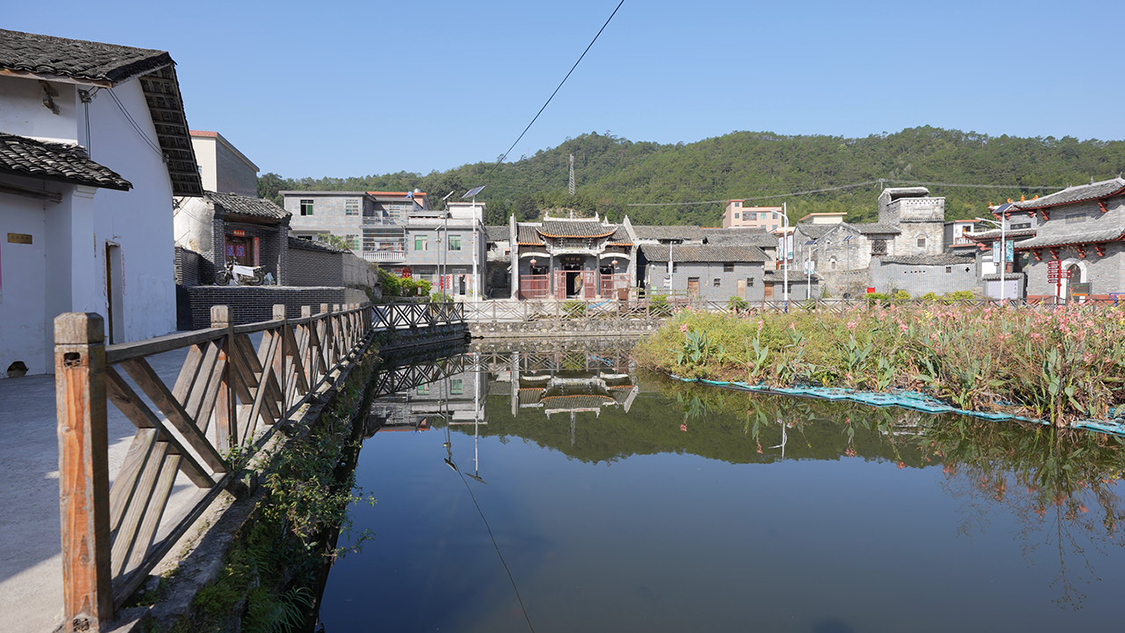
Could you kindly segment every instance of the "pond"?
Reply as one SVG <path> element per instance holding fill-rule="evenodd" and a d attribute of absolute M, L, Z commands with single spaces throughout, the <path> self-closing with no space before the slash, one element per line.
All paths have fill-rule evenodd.
<path fill-rule="evenodd" d="M 1120 524 L 1124 452 L 1117 438 L 887 408 L 758 395 L 678 382 L 634 369 L 626 345 L 497 343 L 442 359 L 386 370 L 375 379 L 398 392 L 375 400 L 357 468 L 357 483 L 379 501 L 352 509 L 353 528 L 339 542 L 356 549 L 339 558 L 328 575 L 319 615 L 325 631 L 800 631 L 805 632 L 1114 630 L 1120 626 L 1120 595 L 1125 586 L 1125 543 Z"/>

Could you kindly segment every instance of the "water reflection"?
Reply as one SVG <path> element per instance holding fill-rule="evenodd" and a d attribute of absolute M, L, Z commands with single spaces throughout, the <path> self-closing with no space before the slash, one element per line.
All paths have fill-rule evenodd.
<path fill-rule="evenodd" d="M 1125 582 L 1120 497 L 1125 454 L 1118 438 L 847 403 L 765 396 L 673 381 L 636 370 L 627 344 L 582 341 L 544 351 L 542 343 L 475 345 L 464 353 L 388 367 L 376 380 L 385 393 L 370 409 L 367 476 L 386 513 L 371 524 L 378 540 L 402 539 L 400 530 L 434 532 L 419 549 L 396 546 L 365 563 L 345 558 L 333 572 L 322 615 L 330 631 L 349 629 L 346 582 L 382 564 L 452 598 L 425 618 L 402 604 L 408 594 L 371 608 L 396 611 L 394 630 L 526 630 L 523 618 L 564 630 L 742 630 L 750 607 L 761 630 L 992 630 L 1018 626 L 1025 631 L 1115 622 L 1113 577 Z M 573 601 L 615 598 L 577 614 L 563 607 L 561 594 Z M 902 621 L 937 601 L 946 607 L 924 623 Z M 848 609 L 870 602 L 861 589 L 890 598 L 875 612 Z M 1037 607 L 1047 599 L 1083 613 L 1081 620 L 1064 619 L 1065 609 Z M 488 553 L 500 559 L 507 574 L 489 575 Z M 420 434 L 417 442 L 392 441 L 391 430 Z M 453 488 L 433 467 L 461 475 Z M 483 521 L 489 541 L 470 537 Z M 474 505 L 468 516 L 457 510 L 467 498 Z M 694 578 L 691 590 L 676 578 Z"/>

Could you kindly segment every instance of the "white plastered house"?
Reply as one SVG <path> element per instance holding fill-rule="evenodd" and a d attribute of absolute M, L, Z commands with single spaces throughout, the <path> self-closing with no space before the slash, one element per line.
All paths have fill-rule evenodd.
<path fill-rule="evenodd" d="M 167 52 L 10 31 L 0 29 L 0 372 L 23 363 L 31 374 L 53 372 L 53 319 L 63 311 L 97 312 L 106 318 L 107 341 L 122 342 L 165 334 L 175 328 L 173 196 L 199 196 L 203 191 L 192 148 L 173 61 Z"/>

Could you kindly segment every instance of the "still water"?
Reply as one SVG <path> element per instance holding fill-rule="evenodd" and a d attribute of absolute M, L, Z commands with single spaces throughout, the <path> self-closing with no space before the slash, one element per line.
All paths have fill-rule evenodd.
<path fill-rule="evenodd" d="M 356 482 L 379 501 L 352 509 L 353 526 L 340 545 L 369 537 L 356 552 L 346 554 L 331 568 L 319 613 L 325 631 L 791 631 L 831 633 L 891 631 L 1121 631 L 1121 596 L 1125 589 L 1125 541 L 1119 524 L 1125 451 L 1115 438 L 1053 433 L 1048 429 L 811 400 L 764 396 L 681 383 L 635 371 L 626 348 L 586 344 L 549 352 L 538 346 L 494 345 L 379 375 L 385 389 L 402 389 L 373 403 Z"/>

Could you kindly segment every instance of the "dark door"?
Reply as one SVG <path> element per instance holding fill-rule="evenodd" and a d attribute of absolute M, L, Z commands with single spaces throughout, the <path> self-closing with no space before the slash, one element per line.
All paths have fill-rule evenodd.
<path fill-rule="evenodd" d="M 688 279 L 687 289 L 689 297 L 700 297 L 700 285 L 698 277 L 692 277 Z"/>

